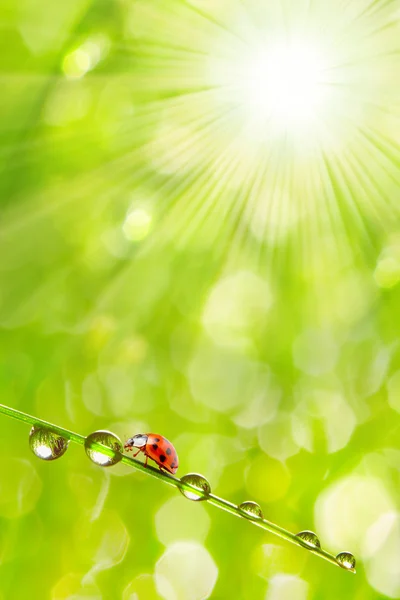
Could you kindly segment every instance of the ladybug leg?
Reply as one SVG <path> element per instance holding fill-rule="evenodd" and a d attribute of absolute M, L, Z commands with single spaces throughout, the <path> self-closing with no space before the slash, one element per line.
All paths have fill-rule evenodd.
<path fill-rule="evenodd" d="M 147 468 L 148 460 L 148 456 L 146 455 L 145 459 L 145 463 L 144 463 Z"/>
<path fill-rule="evenodd" d="M 141 449 L 139 449 L 134 455 L 133 453 L 133 457 L 136 457 L 141 451 Z"/>

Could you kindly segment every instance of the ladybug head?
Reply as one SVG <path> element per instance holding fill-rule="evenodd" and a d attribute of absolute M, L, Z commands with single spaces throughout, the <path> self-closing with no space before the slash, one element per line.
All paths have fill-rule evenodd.
<path fill-rule="evenodd" d="M 148 437 L 146 434 L 136 434 L 136 435 L 128 439 L 124 445 L 125 450 L 128 450 L 134 448 L 134 447 L 141 448 L 146 445 Z"/>

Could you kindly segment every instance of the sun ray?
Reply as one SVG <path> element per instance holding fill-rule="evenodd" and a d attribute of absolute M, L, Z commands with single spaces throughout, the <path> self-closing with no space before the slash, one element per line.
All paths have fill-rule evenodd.
<path fill-rule="evenodd" d="M 84 174 L 77 163 L 71 167 L 71 178 L 56 185 L 49 181 L 43 192 L 19 199 L 4 212 L 1 228 L 2 248 L 6 250 L 15 234 L 25 235 L 41 221 L 61 222 L 68 211 L 76 225 L 88 209 L 104 226 L 124 235 L 124 222 L 132 210 L 147 210 L 152 226 L 143 240 L 124 240 L 127 250 L 95 310 L 99 310 L 117 296 L 121 281 L 131 276 L 130 257 L 141 257 L 169 246 L 178 252 L 212 250 L 221 262 L 220 270 L 236 268 L 250 256 L 265 274 L 292 270 L 308 278 L 322 265 L 322 255 L 337 256 L 337 270 L 358 260 L 361 245 L 366 262 L 375 260 L 376 246 L 399 221 L 399 94 L 396 76 L 399 69 L 399 2 L 357 0 L 329 3 L 318 0 L 272 3 L 253 0 L 210 2 L 176 0 L 155 5 L 141 0 L 128 5 L 124 43 L 110 44 L 110 63 L 75 72 L 69 71 L 67 58 L 87 42 L 75 38 L 64 45 L 57 69 L 48 75 L 1 76 L 1 82 L 14 87 L 16 98 L 25 90 L 48 86 L 27 138 L 17 139 L 19 129 L 5 119 L 1 132 L 5 140 L 0 157 L 11 162 L 10 179 L 13 168 L 35 169 L 36 164 L 53 149 L 62 151 L 53 171 L 62 170 L 62 152 L 74 154 L 78 145 L 85 151 L 98 140 L 105 146 L 98 156 L 101 166 L 90 165 Z M 92 101 L 84 115 L 69 122 L 55 118 L 49 106 L 59 110 L 60 96 L 52 96 L 60 85 L 61 96 L 69 89 L 88 88 Z M 123 89 L 126 112 L 122 111 L 108 132 L 99 106 L 112 104 L 115 89 Z M 108 72 L 118 63 L 119 73 Z"/>

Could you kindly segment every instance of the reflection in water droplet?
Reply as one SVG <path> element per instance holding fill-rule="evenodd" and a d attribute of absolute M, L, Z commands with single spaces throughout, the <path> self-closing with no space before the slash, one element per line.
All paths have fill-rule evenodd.
<path fill-rule="evenodd" d="M 189 484 L 193 487 L 199 490 L 200 494 L 197 494 L 194 490 L 190 490 L 190 491 L 180 488 L 181 493 L 187 498 L 194 501 L 201 501 L 206 500 L 206 496 L 211 493 L 211 488 L 209 482 L 201 475 L 195 473 L 191 473 L 181 477 L 181 482 Z"/>
<path fill-rule="evenodd" d="M 356 563 L 356 559 L 355 558 L 351 553 L 347 552 L 340 552 L 336 557 L 336 559 L 339 565 L 343 568 L 349 570 L 355 570 Z"/>
<path fill-rule="evenodd" d="M 29 444 L 31 449 L 36 456 L 44 460 L 53 460 L 62 456 L 68 448 L 69 440 L 66 439 L 47 428 L 38 426 L 33 426 L 29 435 Z"/>
<path fill-rule="evenodd" d="M 238 508 L 243 512 L 252 517 L 255 518 L 263 519 L 263 514 L 260 506 L 256 503 L 252 501 L 244 501 L 246 502 L 241 503 Z"/>
<path fill-rule="evenodd" d="M 121 460 L 123 448 L 121 440 L 113 433 L 105 430 L 100 430 L 92 433 L 85 438 L 85 450 L 89 458 L 95 463 L 101 466 L 113 466 Z M 99 443 L 113 450 L 115 456 L 109 456 L 90 447 L 93 442 Z"/>
<path fill-rule="evenodd" d="M 309 530 L 304 530 L 295 535 L 303 544 L 304 545 L 309 548 L 319 548 L 321 547 L 320 542 L 316 534 L 313 532 Z"/>

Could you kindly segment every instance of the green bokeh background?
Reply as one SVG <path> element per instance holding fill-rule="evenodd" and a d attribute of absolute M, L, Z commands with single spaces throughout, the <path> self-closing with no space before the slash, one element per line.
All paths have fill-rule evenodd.
<path fill-rule="evenodd" d="M 27 426 L 2 416 L 0 422 L 0 598 L 166 600 L 226 599 L 255 600 L 316 600 L 400 598 L 400 363 L 399 98 L 400 2 L 318 2 L 72 0 L 49 3 L 42 0 L 3 0 L 0 7 L 0 171 L 0 354 L 1 402 L 85 435 L 97 429 L 111 429 L 123 439 L 142 430 L 159 432 L 175 443 L 181 461 L 178 475 L 199 471 L 209 479 L 213 492 L 236 503 L 251 499 L 260 503 L 267 518 L 292 531 L 314 529 L 328 551 L 351 550 L 358 560 L 356 577 L 213 507 L 188 502 L 173 489 L 121 465 L 108 470 L 92 465 L 78 445 L 52 464 L 37 460 L 29 450 Z M 238 57 L 245 55 L 257 35 L 263 39 L 280 32 L 325 40 L 338 61 L 329 72 L 332 104 L 319 125 L 291 138 L 292 131 L 247 135 Z M 230 85 L 209 75 L 213 61 L 234 76 Z M 160 576 L 172 556 L 169 585 Z M 209 582 L 208 596 L 198 591 Z"/>

